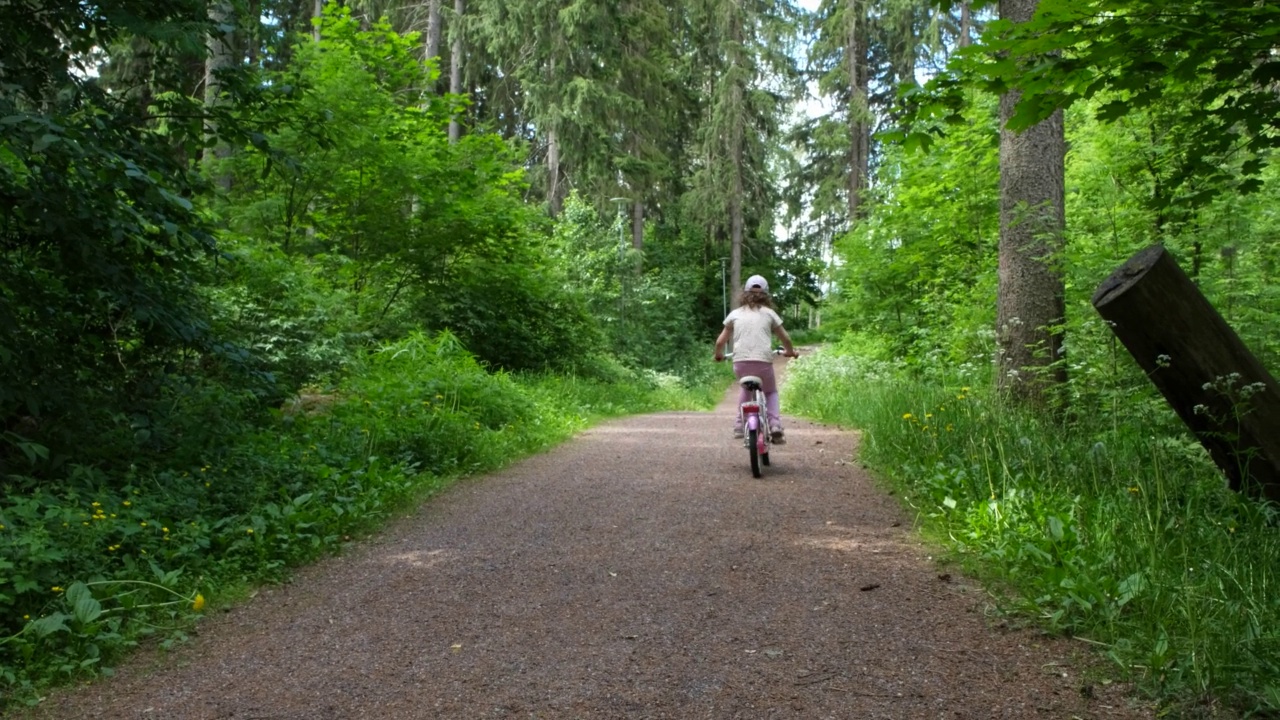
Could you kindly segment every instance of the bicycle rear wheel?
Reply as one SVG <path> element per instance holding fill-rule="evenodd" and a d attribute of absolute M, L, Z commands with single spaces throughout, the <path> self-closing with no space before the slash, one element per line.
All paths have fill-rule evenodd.
<path fill-rule="evenodd" d="M 760 456 L 758 450 L 758 430 L 753 428 L 749 430 L 747 443 L 749 451 L 751 469 L 753 477 L 760 478 L 762 474 L 760 468 Z"/>

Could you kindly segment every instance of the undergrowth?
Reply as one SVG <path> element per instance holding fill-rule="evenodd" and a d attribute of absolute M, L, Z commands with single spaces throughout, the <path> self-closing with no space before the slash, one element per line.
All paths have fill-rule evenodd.
<path fill-rule="evenodd" d="M 983 378 L 910 378 L 903 367 L 825 351 L 790 366 L 787 395 L 789 409 L 821 420 L 856 426 L 864 431 L 861 459 L 897 490 L 930 534 L 936 534 L 973 574 L 1011 592 L 992 593 L 1004 611 L 1034 618 L 1046 628 L 1098 646 L 1121 673 L 1162 700 L 1168 716 L 1203 717 L 1189 709 L 1220 706 L 1234 715 L 1274 717 L 1280 710 L 1280 532 L 1276 507 L 1231 493 L 1204 451 L 1154 399 L 1117 404 L 1113 413 L 1058 419 L 1034 416 L 997 403 Z"/>
<path fill-rule="evenodd" d="M 316 388 L 261 427 L 222 420 L 224 432 L 197 457 L 179 452 L 117 470 L 80 465 L 70 467 L 58 480 L 6 477 L 0 508 L 0 703 L 33 702 L 44 687 L 109 670 L 113 661 L 149 637 L 164 646 L 183 639 L 195 616 L 209 603 L 232 602 L 250 585 L 281 580 L 294 567 L 339 550 L 351 540 L 376 529 L 391 514 L 438 491 L 460 476 L 492 469 L 555 444 L 600 418 L 659 409 L 709 408 L 719 397 L 724 385 L 705 367 L 693 385 L 673 376 L 611 368 L 609 378 L 511 374 L 487 371 L 448 334 L 433 338 L 418 334 L 369 354 L 332 388 Z M 217 403 L 218 413 L 232 412 L 236 403 Z"/>

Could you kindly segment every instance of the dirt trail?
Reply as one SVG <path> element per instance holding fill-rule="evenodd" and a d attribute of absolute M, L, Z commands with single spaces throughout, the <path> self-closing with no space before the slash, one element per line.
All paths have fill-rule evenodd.
<path fill-rule="evenodd" d="M 197 639 L 170 654 L 140 656 L 111 679 L 55 695 L 36 713 L 37 717 L 315 720 L 357 718 L 859 718 L 1143 718 L 1152 714 L 1130 709 L 1115 686 L 1092 688 L 1070 660 L 1079 647 L 1026 632 L 996 629 L 983 617 L 984 594 L 961 578 L 939 573 L 894 499 L 877 489 L 853 461 L 855 435 L 786 417 L 789 438 L 761 479 L 751 478 L 742 444 L 731 440 L 732 392 L 714 413 L 663 412 L 596 426 L 563 446 L 486 477 L 464 481 L 353 551 L 303 570 L 287 585 L 263 590 L 252 601 L 203 622 Z"/>

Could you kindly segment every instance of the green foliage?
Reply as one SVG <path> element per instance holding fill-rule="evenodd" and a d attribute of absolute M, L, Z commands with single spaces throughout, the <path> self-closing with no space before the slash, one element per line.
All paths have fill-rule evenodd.
<path fill-rule="evenodd" d="M 348 540 L 375 529 L 393 512 L 446 486 L 451 478 L 498 467 L 555 443 L 602 417 L 649 410 L 710 407 L 719 398 L 722 382 L 689 386 L 674 376 L 618 370 L 610 379 L 490 373 L 448 333 L 431 338 L 418 332 L 367 355 L 331 393 L 302 397 L 267 427 L 215 430 L 219 443 L 189 465 L 135 467 L 117 475 L 78 465 L 54 487 L 7 493 L 0 502 L 0 685 L 6 698 L 26 697 L 44 685 L 100 671 L 147 636 L 179 641 L 206 595 L 214 602 L 238 584 L 281 579 L 291 567 L 340 550 Z"/>
<path fill-rule="evenodd" d="M 971 571 L 1006 590 L 996 599 L 1004 611 L 1029 617 L 1055 631 L 1081 637 L 1102 648 L 1122 673 L 1163 697 L 1170 707 L 1215 696 L 1242 710 L 1276 712 L 1276 669 L 1280 664 L 1280 604 L 1274 591 L 1280 559 L 1275 510 L 1228 491 L 1207 455 L 1161 407 L 1165 420 L 1152 426 L 1148 402 L 1115 407 L 1106 422 L 1084 421 L 1066 426 L 1001 405 L 985 389 L 987 378 L 943 370 L 924 382 L 905 376 L 904 365 L 824 352 L 792 365 L 787 392 L 792 408 L 828 421 L 853 424 L 865 430 L 860 456 L 900 492 L 931 533 Z"/>
<path fill-rule="evenodd" d="M 31 113 L 22 102 L 0 93 L 0 201 L 8 208 L 0 219 L 0 412 L 0 425 L 64 452 L 117 413 L 137 410 L 153 397 L 165 365 L 180 362 L 183 351 L 206 345 L 206 323 L 193 286 L 198 262 L 212 250 L 212 235 L 187 198 L 194 179 L 173 159 L 167 143 L 133 119 L 116 111 L 103 96 L 88 88 L 75 103 L 58 103 L 50 114 Z"/>
<path fill-rule="evenodd" d="M 687 239 L 654 230 L 647 236 L 641 273 L 641 259 L 631 246 L 620 214 L 612 226 L 605 224 L 594 209 L 575 193 L 566 200 L 564 212 L 557 225 L 547 252 L 558 271 L 555 280 L 583 299 L 585 312 L 603 327 L 606 345 L 628 366 L 677 373 L 699 366 L 693 359 L 704 353 L 708 341 L 701 330 L 696 291 L 705 279 L 700 270 L 680 261 L 691 251 Z"/>
<path fill-rule="evenodd" d="M 1094 108 L 1098 118 L 1109 121 L 1161 106 L 1176 97 L 1176 122 L 1183 126 L 1188 151 L 1169 159 L 1172 185 L 1208 180 L 1213 181 L 1182 197 L 1181 202 L 1201 202 L 1231 186 L 1246 193 L 1257 189 L 1264 155 L 1280 142 L 1273 130 L 1280 103 L 1271 86 L 1280 74 L 1280 63 L 1273 55 L 1280 12 L 1273 4 L 1236 0 L 1040 0 L 1034 20 L 1018 24 L 1001 21 L 990 24 L 980 44 L 958 54 L 947 72 L 930 81 L 924 90 L 907 95 L 915 115 L 957 121 L 963 102 L 962 88 L 973 84 L 997 95 L 1012 89 L 1020 94 L 1010 129 L 1021 130 L 1076 102 L 1103 98 Z M 1243 160 L 1237 172 L 1224 167 L 1233 157 Z M 1173 203 L 1171 195 L 1156 195 L 1164 208 Z"/>
<path fill-rule="evenodd" d="M 271 84 L 302 88 L 295 105 L 268 137 L 269 154 L 246 153 L 232 162 L 237 180 L 221 209 L 233 226 L 227 243 L 237 251 L 217 295 L 227 331 L 246 346 L 258 349 L 261 366 L 294 387 L 336 371 L 348 351 L 363 342 L 395 338 L 415 327 L 452 331 L 487 363 L 510 370 L 570 366 L 571 358 L 597 351 L 599 333 L 576 297 L 546 280 L 540 246 L 541 220 L 524 202 L 520 155 L 494 135 L 472 132 L 453 145 L 447 141 L 448 121 L 463 99 L 429 93 L 430 73 L 414 58 L 415 37 L 396 34 L 383 22 L 364 30 L 346 8 L 329 7 L 321 42 L 302 41 L 289 68 L 271 76 Z"/>
<path fill-rule="evenodd" d="M 998 168 L 994 102 L 976 95 L 966 113 L 966 124 L 940 141 L 935 151 L 926 155 L 888 146 L 879 171 L 892 181 L 878 185 L 867 194 L 867 217 L 835 245 L 843 264 L 835 270 L 837 291 L 824 323 L 831 327 L 884 336 L 889 354 L 917 363 L 986 361 L 993 344 L 995 277 L 995 251 L 998 240 Z"/>

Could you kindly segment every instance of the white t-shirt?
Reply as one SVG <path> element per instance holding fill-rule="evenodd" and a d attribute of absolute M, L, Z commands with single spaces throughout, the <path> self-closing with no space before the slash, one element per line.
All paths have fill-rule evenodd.
<path fill-rule="evenodd" d="M 774 311 L 766 307 L 751 309 L 745 305 L 730 312 L 724 321 L 724 326 L 733 325 L 733 361 L 756 361 L 773 362 L 772 347 L 773 328 L 783 324 L 781 317 Z"/>

